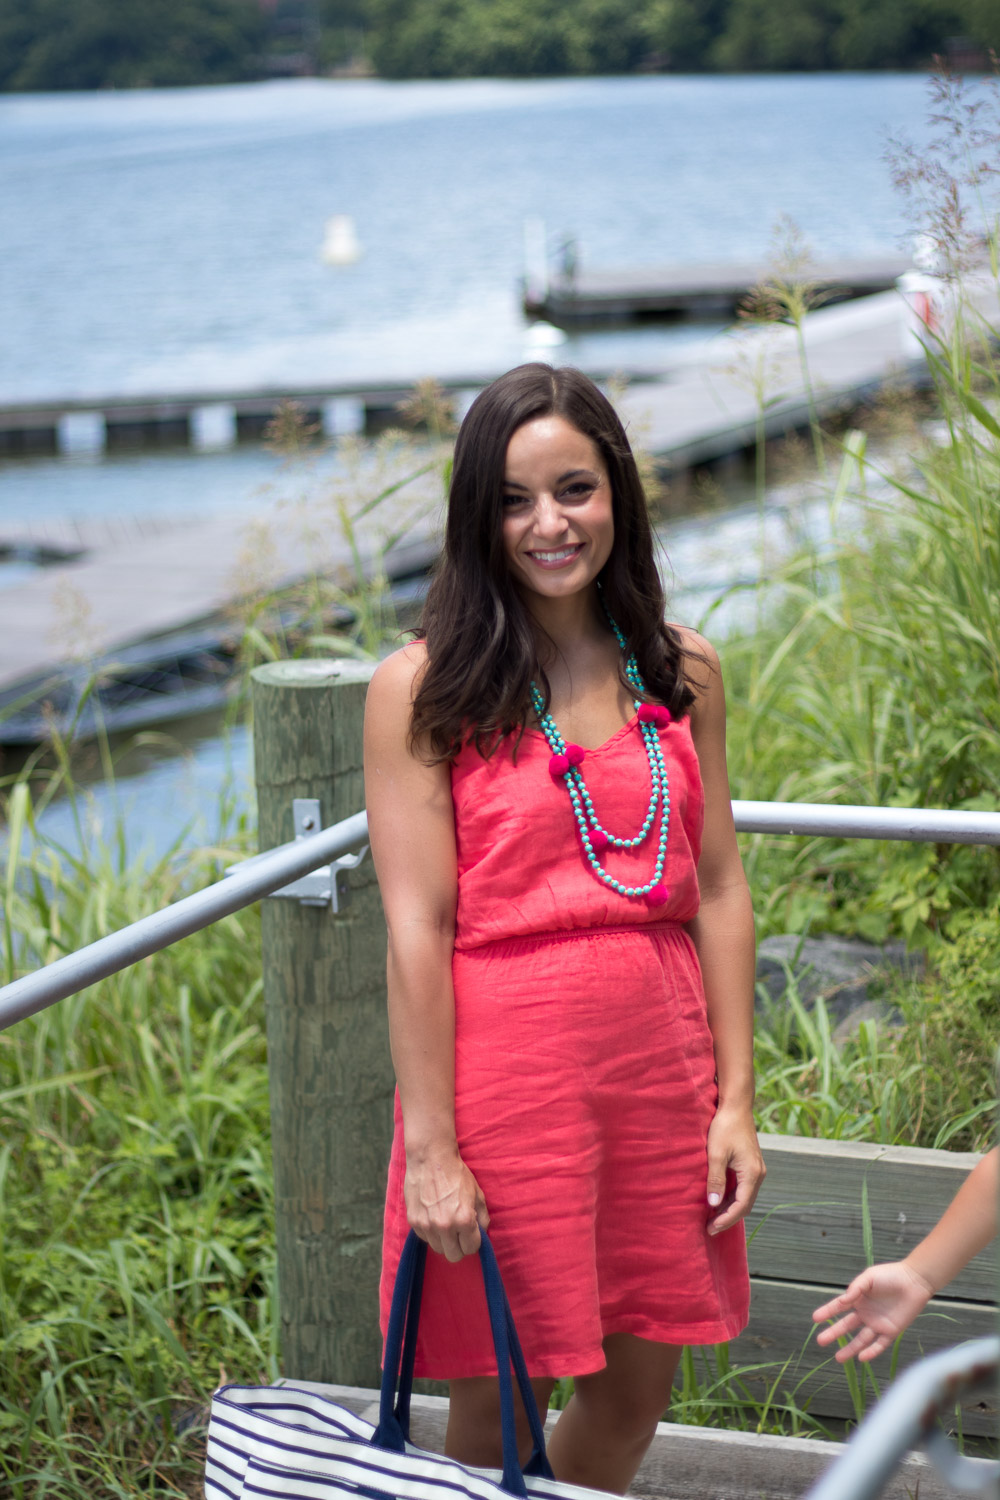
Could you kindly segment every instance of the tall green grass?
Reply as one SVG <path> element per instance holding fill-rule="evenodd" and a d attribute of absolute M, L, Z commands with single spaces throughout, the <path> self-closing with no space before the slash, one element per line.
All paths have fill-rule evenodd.
<path fill-rule="evenodd" d="M 224 1372 L 266 1381 L 277 1372 L 272 1199 L 265 1052 L 261 1012 L 257 911 L 251 908 L 0 1034 L 0 1471 L 13 1498 L 197 1494 L 198 1440 L 208 1394 Z M 16 839 L 8 841 L 4 932 L 9 964 L 28 970 L 145 914 L 221 873 L 219 851 L 142 863 L 125 858 L 123 841 L 86 841 L 78 855 L 37 834 L 22 861 Z M 26 781 L 18 782 L 11 797 L 11 835 L 22 817 L 30 830 L 32 810 Z"/>

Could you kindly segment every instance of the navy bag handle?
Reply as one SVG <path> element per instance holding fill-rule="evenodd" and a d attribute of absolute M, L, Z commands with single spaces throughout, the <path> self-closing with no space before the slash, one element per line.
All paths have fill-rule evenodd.
<path fill-rule="evenodd" d="M 493 1250 L 485 1232 L 481 1232 L 480 1261 L 499 1377 L 503 1458 L 502 1487 L 512 1494 L 526 1498 L 525 1474 L 554 1478 L 545 1453 L 544 1431 Z M 380 1419 L 372 1439 L 373 1445 L 402 1453 L 409 1436 L 410 1401 L 427 1245 L 410 1230 L 403 1248 L 396 1277 L 387 1330 L 380 1400 Z M 518 1457 L 511 1374 L 512 1365 L 525 1409 L 533 1444 L 532 1453 L 522 1472 Z"/>

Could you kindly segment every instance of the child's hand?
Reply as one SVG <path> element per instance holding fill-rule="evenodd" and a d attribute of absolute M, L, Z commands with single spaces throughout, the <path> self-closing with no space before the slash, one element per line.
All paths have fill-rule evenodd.
<path fill-rule="evenodd" d="M 875 1358 L 887 1348 L 924 1308 L 934 1292 L 933 1287 L 904 1261 L 876 1265 L 858 1275 L 843 1293 L 816 1309 L 811 1316 L 816 1323 L 838 1317 L 837 1322 L 819 1332 L 816 1343 L 826 1346 L 839 1338 L 854 1335 L 850 1343 L 836 1351 L 835 1359 L 842 1363 L 856 1355 L 862 1362 Z"/>

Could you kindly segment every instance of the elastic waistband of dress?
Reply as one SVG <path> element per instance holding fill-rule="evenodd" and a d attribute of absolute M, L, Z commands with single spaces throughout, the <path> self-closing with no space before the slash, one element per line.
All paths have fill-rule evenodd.
<path fill-rule="evenodd" d="M 686 929 L 686 922 L 674 919 L 663 919 L 641 923 L 603 924 L 579 928 L 543 930 L 528 933 L 506 935 L 476 943 L 464 943 L 458 938 L 453 948 L 460 953 L 472 953 L 500 946 L 533 944 L 539 941 L 556 942 L 597 939 L 609 936 L 630 935 L 649 933 L 667 933 Z"/>

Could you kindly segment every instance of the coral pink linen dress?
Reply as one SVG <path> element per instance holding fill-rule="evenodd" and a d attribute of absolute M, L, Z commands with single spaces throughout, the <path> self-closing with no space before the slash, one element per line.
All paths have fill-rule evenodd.
<path fill-rule="evenodd" d="M 527 730 L 514 757 L 507 741 L 486 761 L 468 745 L 451 767 L 458 856 L 457 932 L 453 964 L 456 1032 L 456 1123 L 460 1153 L 482 1188 L 490 1214 L 490 1233 L 532 1376 L 582 1375 L 604 1367 L 602 1338 L 617 1331 L 677 1345 L 730 1339 L 746 1325 L 749 1293 L 743 1225 L 708 1237 L 706 1134 L 717 1104 L 713 1050 L 698 959 L 684 925 L 698 910 L 697 866 L 703 817 L 703 788 L 688 721 L 659 730 L 669 779 L 670 819 L 664 879 L 671 896 L 660 908 L 619 896 L 587 869 L 565 785 L 548 774 L 550 750 L 541 732 Z M 416 1367 L 421 1376 L 455 1378 L 496 1373 L 477 1256 L 453 1264 L 433 1252 L 428 1258 Z M 649 804 L 651 772 L 635 718 L 587 755 L 582 770 L 603 827 L 629 837 L 641 827 Z M 385 1218 L 381 1303 L 383 1335 L 394 1276 L 407 1227 L 403 1191 L 405 1161 L 398 1095 Z M 651 879 L 659 819 L 640 851 L 606 851 L 604 867 L 626 886 Z"/>

